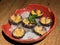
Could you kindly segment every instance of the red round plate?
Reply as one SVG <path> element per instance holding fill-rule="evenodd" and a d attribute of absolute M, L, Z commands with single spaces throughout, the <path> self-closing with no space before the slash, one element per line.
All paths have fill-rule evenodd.
<path fill-rule="evenodd" d="M 44 34 L 40 37 L 36 39 L 31 39 L 25 40 L 17 39 L 13 37 L 11 32 L 9 30 L 10 26 L 11 27 L 9 23 L 8 23 L 4 25 L 2 25 L 2 30 L 6 36 L 7 36 L 11 39 L 18 42 L 25 43 L 31 43 L 36 42 L 40 40 L 41 40 L 51 32 L 54 28 L 56 24 L 56 16 L 55 15 L 50 9 L 43 5 L 39 4 L 30 4 L 26 6 L 26 7 L 22 9 L 18 9 L 13 13 L 16 14 L 20 14 L 24 12 L 25 11 L 29 11 L 29 12 L 34 9 L 39 9 L 43 11 L 44 12 L 44 16 L 47 17 L 47 16 L 51 18 L 54 22 L 49 31 Z"/>

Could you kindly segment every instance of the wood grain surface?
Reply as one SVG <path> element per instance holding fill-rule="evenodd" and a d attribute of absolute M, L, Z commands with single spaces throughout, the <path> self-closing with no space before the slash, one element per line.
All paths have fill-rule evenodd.
<path fill-rule="evenodd" d="M 23 44 L 19 43 L 21 44 L 15 42 L 15 43 L 12 41 L 8 39 L 5 39 L 8 37 L 5 37 L 3 32 L 2 31 L 1 25 L 6 24 L 8 21 L 9 14 L 10 15 L 17 9 L 24 8 L 26 5 L 31 4 L 43 4 L 47 6 L 53 11 L 56 13 L 56 18 L 57 22 L 56 26 L 52 32 L 43 40 L 39 42 L 34 44 L 30 44 L 30 45 L 56 45 L 60 45 L 60 0 L 1 0 L 0 3 L 0 45 L 25 45 L 25 44 Z M 29 45 L 29 44 L 26 44 L 27 45 Z M 9 41 L 8 42 L 8 40 L 9 40 Z"/>

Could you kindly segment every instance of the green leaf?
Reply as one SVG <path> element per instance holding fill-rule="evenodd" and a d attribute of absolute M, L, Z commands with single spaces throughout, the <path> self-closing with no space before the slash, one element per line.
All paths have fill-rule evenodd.
<path fill-rule="evenodd" d="M 37 15 L 34 15 L 30 14 L 28 18 L 30 22 L 35 23 L 36 25 L 35 17 L 36 19 Z"/>

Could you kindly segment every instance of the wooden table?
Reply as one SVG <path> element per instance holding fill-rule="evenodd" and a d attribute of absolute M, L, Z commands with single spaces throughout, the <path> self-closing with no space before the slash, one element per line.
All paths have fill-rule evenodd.
<path fill-rule="evenodd" d="M 6 24 L 8 21 L 9 14 L 10 16 L 15 10 L 19 8 L 23 8 L 27 5 L 32 3 L 32 4 L 36 3 L 34 4 L 43 4 L 47 6 L 53 11 L 57 14 L 56 15 L 57 20 L 56 18 L 57 22 L 56 27 L 54 29 L 45 39 L 40 42 L 33 44 L 30 45 L 60 45 L 60 0 L 2 0 L 0 3 L 0 45 L 23 45 L 25 44 L 13 43 L 13 41 L 11 42 L 6 40 L 3 33 L 2 32 L 1 25 Z M 9 39 L 8 38 L 8 40 L 9 40 Z"/>

